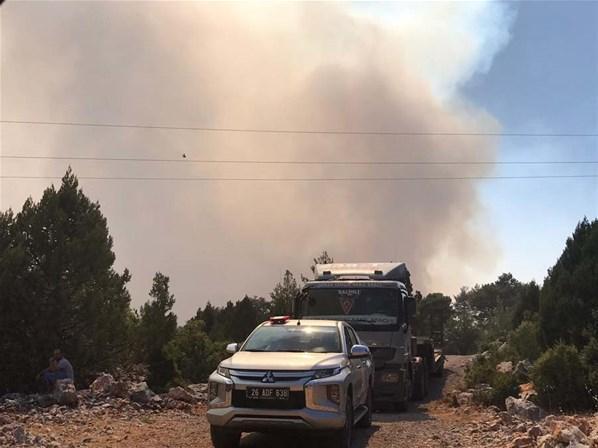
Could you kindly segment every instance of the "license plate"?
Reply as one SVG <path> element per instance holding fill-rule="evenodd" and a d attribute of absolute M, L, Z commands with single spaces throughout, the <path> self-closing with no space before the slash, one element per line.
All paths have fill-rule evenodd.
<path fill-rule="evenodd" d="M 247 399 L 254 400 L 271 400 L 284 401 L 289 399 L 289 388 L 272 388 L 250 387 L 246 388 L 246 395 Z"/>

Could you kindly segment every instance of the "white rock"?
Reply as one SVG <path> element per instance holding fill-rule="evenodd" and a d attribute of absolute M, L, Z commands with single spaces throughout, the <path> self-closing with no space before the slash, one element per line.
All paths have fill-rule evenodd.
<path fill-rule="evenodd" d="M 530 401 L 524 399 L 520 399 L 513 397 L 507 397 L 505 404 L 508 414 L 519 416 L 519 417 L 531 420 L 539 420 L 542 415 L 542 410 L 536 405 Z"/>
<path fill-rule="evenodd" d="M 90 387 L 91 392 L 95 395 L 106 394 L 110 393 L 111 388 L 115 382 L 114 378 L 111 374 L 103 373 L 94 380 Z"/>

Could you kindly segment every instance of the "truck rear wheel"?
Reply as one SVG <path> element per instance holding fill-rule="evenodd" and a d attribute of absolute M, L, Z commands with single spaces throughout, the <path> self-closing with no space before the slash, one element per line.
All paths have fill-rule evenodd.
<path fill-rule="evenodd" d="M 424 364 L 422 363 L 417 366 L 415 373 L 413 392 L 413 398 L 416 400 L 422 400 L 426 397 L 427 393 L 427 372 Z"/>
<path fill-rule="evenodd" d="M 215 448 L 238 448 L 240 441 L 241 432 L 233 431 L 220 427 L 210 425 L 210 432 L 212 443 Z"/>
<path fill-rule="evenodd" d="M 408 402 L 406 401 L 398 401 L 394 403 L 394 410 L 397 412 L 406 412 L 408 409 Z"/>

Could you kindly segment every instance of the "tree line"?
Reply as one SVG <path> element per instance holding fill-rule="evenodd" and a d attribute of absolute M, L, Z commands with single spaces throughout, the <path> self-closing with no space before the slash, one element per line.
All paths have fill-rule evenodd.
<path fill-rule="evenodd" d="M 159 272 L 155 274 L 148 301 L 138 309 L 132 309 L 127 284 L 131 278 L 130 271 L 116 272 L 114 268 L 115 255 L 106 219 L 101 212 L 99 203 L 90 201 L 80 188 L 75 174 L 69 168 L 58 189 L 53 186 L 46 189 L 38 202 L 28 199 L 18 214 L 10 210 L 0 212 L 0 353 L 4 356 L 0 366 L 0 393 L 11 391 L 33 391 L 36 387 L 35 378 L 47 365 L 49 356 L 58 346 L 66 353 L 76 369 L 78 382 L 85 384 L 98 373 L 140 363 L 149 366 L 149 384 L 158 390 L 175 383 L 204 381 L 223 356 L 226 342 L 243 340 L 256 325 L 271 315 L 289 313 L 293 299 L 300 290 L 300 282 L 287 270 L 268 298 L 246 296 L 220 307 L 209 303 L 187 322 L 180 326 L 173 309 L 175 298 L 169 291 L 169 276 Z M 325 252 L 313 263 L 332 261 Z"/>
<path fill-rule="evenodd" d="M 36 373 L 43 369 L 52 350 L 60 346 L 77 368 L 79 382 L 85 383 L 97 373 L 139 363 L 149 366 L 149 384 L 158 390 L 172 384 L 203 381 L 225 355 L 224 348 L 227 342 L 244 340 L 254 327 L 269 316 L 288 313 L 306 278 L 296 278 L 288 269 L 267 298 L 247 296 L 216 307 L 209 302 L 184 324 L 179 323 L 173 309 L 176 300 L 169 290 L 169 276 L 156 272 L 147 302 L 138 309 L 132 308 L 127 285 L 131 277 L 129 271 L 116 272 L 113 267 L 115 259 L 107 223 L 97 202 L 90 201 L 79 187 L 76 177 L 69 168 L 59 188 L 47 187 L 38 203 L 29 198 L 17 214 L 10 210 L 0 213 L 0 353 L 4 354 L 0 368 L 0 391 L 33 391 Z M 541 286 L 534 282 L 522 283 L 506 272 L 492 283 L 462 289 L 455 297 L 436 292 L 424 296 L 416 292 L 418 303 L 416 326 L 418 335 L 432 337 L 443 344 L 446 353 L 467 354 L 482 352 L 496 353 L 498 346 L 506 345 L 513 358 L 539 360 L 552 350 L 566 348 L 566 356 L 578 356 L 585 370 L 598 364 L 598 342 L 598 222 L 583 220 L 567 242 L 565 250 Z M 583 386 L 598 387 L 598 380 L 595 373 L 583 377 Z M 324 251 L 313 263 L 332 262 L 332 258 Z"/>

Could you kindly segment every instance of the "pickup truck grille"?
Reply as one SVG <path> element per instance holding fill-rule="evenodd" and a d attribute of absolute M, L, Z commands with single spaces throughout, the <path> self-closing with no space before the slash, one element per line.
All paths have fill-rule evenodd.
<path fill-rule="evenodd" d="M 282 401 L 274 400 L 264 400 L 246 399 L 246 390 L 232 390 L 232 406 L 241 408 L 262 409 L 288 410 L 301 409 L 305 408 L 305 391 L 290 391 L 289 400 Z"/>
<path fill-rule="evenodd" d="M 315 373 L 314 371 L 290 371 L 276 370 L 272 371 L 262 370 L 243 370 L 233 369 L 231 371 L 231 375 L 242 380 L 249 381 L 261 381 L 267 373 L 272 373 L 275 382 L 294 382 L 307 379 L 312 378 Z"/>

